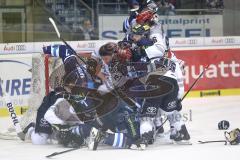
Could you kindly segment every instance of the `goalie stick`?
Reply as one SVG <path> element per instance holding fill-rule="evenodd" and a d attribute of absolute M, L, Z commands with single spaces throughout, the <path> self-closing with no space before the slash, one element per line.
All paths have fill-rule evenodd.
<path fill-rule="evenodd" d="M 19 120 L 16 113 L 15 112 L 13 104 L 9 96 L 10 95 L 5 94 L 5 97 L 4 97 L 8 110 L 10 116 L 12 120 L 13 125 L 19 138 L 24 141 L 25 139 L 25 135 L 22 130 L 20 126 Z"/>
<path fill-rule="evenodd" d="M 9 116 L 10 116 L 14 127 L 16 131 L 17 135 L 20 139 L 24 141 L 25 139 L 25 135 L 22 130 L 20 126 L 19 120 L 17 115 L 14 109 L 14 106 L 12 102 L 10 97 L 7 92 L 3 91 L 3 88 L 2 90 L 4 97 L 3 97 L 5 101 L 7 107 L 8 113 L 9 111 Z M 0 78 L 0 86 L 3 82 Z"/>

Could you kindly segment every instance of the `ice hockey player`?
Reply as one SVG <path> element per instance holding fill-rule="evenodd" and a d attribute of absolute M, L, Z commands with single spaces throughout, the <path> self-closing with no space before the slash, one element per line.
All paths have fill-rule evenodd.
<path fill-rule="evenodd" d="M 145 82 L 146 84 L 150 85 L 155 83 L 155 81 L 161 80 L 161 83 L 165 82 L 169 83 L 172 89 L 167 95 L 159 97 L 146 99 L 143 108 L 143 115 L 152 115 L 146 117 L 144 121 L 142 121 L 140 127 L 140 131 L 141 135 L 150 141 L 152 141 L 155 129 L 154 125 L 153 120 L 156 116 L 160 110 L 163 114 L 167 115 L 171 128 L 171 132 L 170 139 L 176 141 L 189 140 L 190 138 L 188 132 L 184 123 L 180 120 L 174 117 L 179 114 L 179 111 L 181 111 L 181 99 L 184 93 L 183 78 L 182 72 L 179 61 L 174 54 L 170 51 L 169 47 L 168 40 L 165 35 L 161 25 L 157 21 L 155 13 L 151 10 L 145 8 L 142 12 L 137 15 L 136 19 L 137 25 L 133 27 L 132 32 L 133 32 L 132 39 L 134 42 L 136 44 L 144 50 L 151 64 L 152 72 L 146 77 Z"/>
<path fill-rule="evenodd" d="M 124 0 L 127 2 L 130 9 L 130 16 L 126 19 L 124 20 L 123 25 L 123 32 L 126 33 L 131 29 L 131 25 L 135 23 L 136 16 L 145 8 L 148 8 L 156 12 L 158 9 L 157 5 L 156 4 L 153 0 Z"/>
<path fill-rule="evenodd" d="M 115 43 L 108 43 L 102 46 L 101 46 L 99 50 L 99 54 L 101 57 L 103 59 L 106 71 L 105 72 L 108 76 L 111 81 L 115 81 L 117 82 L 112 82 L 117 84 L 113 90 L 109 89 L 109 99 L 111 95 L 111 91 L 114 95 L 115 94 L 112 98 L 120 102 L 118 104 L 115 108 L 115 111 L 109 112 L 109 114 L 102 117 L 99 119 L 103 122 L 103 126 L 108 126 L 108 128 L 101 127 L 97 129 L 95 128 L 92 129 L 90 139 L 88 145 L 89 149 L 96 150 L 99 143 L 103 143 L 107 145 L 113 146 L 115 148 L 122 148 L 141 149 L 145 149 L 145 145 L 142 145 L 139 135 L 139 123 L 136 118 L 136 114 L 134 109 L 130 107 L 127 103 L 131 98 L 127 98 L 119 92 L 118 88 L 124 85 L 126 75 L 123 73 L 112 75 L 112 72 L 107 69 L 114 66 L 111 65 L 124 64 L 124 61 L 128 61 L 131 57 L 131 53 L 127 50 L 123 50 Z M 117 68 L 114 72 L 121 72 L 121 68 Z M 107 132 L 106 129 L 112 130 L 111 132 Z M 124 80 L 120 80 L 122 76 Z M 111 80 L 115 78 L 113 77 L 117 78 L 115 80 Z M 112 104 L 113 102 L 108 104 Z"/>
<path fill-rule="evenodd" d="M 68 85 L 68 86 L 72 85 L 74 86 L 78 84 L 83 85 L 81 84 L 85 84 L 87 88 L 93 88 L 98 87 L 101 83 L 101 81 L 98 81 L 104 79 L 103 76 L 100 71 L 101 65 L 101 60 L 94 55 L 86 56 L 88 57 L 83 57 L 74 52 L 69 46 L 65 45 L 51 45 L 43 47 L 43 53 L 49 55 L 53 57 L 58 57 L 62 59 L 64 66 L 65 74 L 63 78 L 63 81 L 64 85 Z"/>
<path fill-rule="evenodd" d="M 90 150 L 96 150 L 98 146 L 99 143 L 111 146 L 115 148 L 120 148 L 120 149 L 124 148 L 139 149 L 146 149 L 141 147 L 141 141 L 139 141 L 139 123 L 137 120 L 134 110 L 127 106 L 127 104 L 120 98 L 116 98 L 117 103 L 118 103 L 114 110 L 104 114 L 100 116 L 99 117 L 100 122 L 101 120 L 102 126 L 97 128 L 97 127 L 92 129 L 91 132 L 89 139 L 88 146 Z M 108 108 L 110 106 L 104 106 L 104 108 Z"/>
<path fill-rule="evenodd" d="M 22 131 L 26 134 L 26 139 L 30 139 L 33 144 L 40 145 L 47 144 L 56 141 L 60 144 L 64 145 L 66 147 L 72 147 L 77 148 L 84 144 L 86 138 L 90 135 L 91 126 L 84 124 L 80 121 L 75 112 L 74 109 L 64 97 L 72 97 L 64 91 L 51 91 L 48 95 L 44 97 L 43 101 L 37 112 L 36 124 L 32 123 Z M 80 99 L 84 100 L 81 96 Z"/>

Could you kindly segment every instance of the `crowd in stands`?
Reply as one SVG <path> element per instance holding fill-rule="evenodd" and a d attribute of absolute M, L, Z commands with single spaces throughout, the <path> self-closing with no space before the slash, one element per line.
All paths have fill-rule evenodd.
<path fill-rule="evenodd" d="M 154 1 L 156 3 L 159 9 L 158 12 L 158 14 L 163 15 L 175 15 L 176 13 L 176 9 L 222 9 L 224 8 L 224 4 L 223 0 L 191 0 L 193 1 L 189 0 L 187 1 L 185 0 L 151 0 Z M 130 8 L 132 8 L 136 7 L 141 3 L 144 1 L 148 1 L 146 0 L 125 0 L 128 4 Z"/>
<path fill-rule="evenodd" d="M 98 0 L 98 3 L 105 3 L 103 6 L 104 12 L 107 8 L 107 11 L 103 14 L 111 14 L 113 10 L 118 14 L 116 8 L 109 9 L 113 3 L 119 4 L 129 5 L 127 6 L 131 9 L 136 9 L 136 10 L 140 7 L 142 3 L 148 3 L 148 1 L 154 1 L 158 9 L 157 12 L 160 15 L 167 15 L 169 16 L 176 15 L 177 9 L 223 9 L 224 5 L 223 0 L 113 0 Z M 80 39 L 89 40 L 93 40 L 98 39 L 98 34 L 96 33 L 96 29 L 94 29 L 95 25 L 91 23 L 94 21 L 91 21 L 85 17 L 82 18 L 85 19 L 80 21 L 82 22 L 77 22 L 73 28 L 74 32 L 78 34 L 73 35 L 73 39 L 75 40 Z M 83 0 L 86 4 L 90 6 L 94 9 L 98 4 L 93 5 L 92 2 L 93 1 Z M 52 4 L 52 0 L 45 0 L 47 5 Z M 128 12 L 126 6 L 123 8 L 125 8 L 124 13 Z M 111 4 L 110 7 L 105 4 L 107 3 Z M 62 4 L 65 4 L 65 1 L 63 1 Z"/>
<path fill-rule="evenodd" d="M 208 8 L 213 9 L 211 8 L 222 9 L 224 8 L 224 4 L 223 0 L 206 0 L 206 4 Z"/>

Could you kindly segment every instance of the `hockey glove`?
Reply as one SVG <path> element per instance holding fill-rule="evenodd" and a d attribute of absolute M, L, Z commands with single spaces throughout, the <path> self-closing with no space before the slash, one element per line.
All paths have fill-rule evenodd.
<path fill-rule="evenodd" d="M 224 132 L 224 135 L 227 141 L 232 145 L 238 145 L 240 142 L 240 129 L 238 128 L 235 129 L 229 132 L 225 131 L 227 132 Z"/>
<path fill-rule="evenodd" d="M 97 61 L 95 59 L 91 58 L 87 60 L 87 71 L 90 75 L 95 76 L 96 75 Z"/>

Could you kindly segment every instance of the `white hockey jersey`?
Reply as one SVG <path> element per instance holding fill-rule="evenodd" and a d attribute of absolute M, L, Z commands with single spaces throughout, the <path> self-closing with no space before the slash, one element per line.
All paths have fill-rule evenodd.
<path fill-rule="evenodd" d="M 156 57 L 160 57 L 164 56 L 165 53 L 167 49 L 166 41 L 166 37 L 165 35 L 161 24 L 157 24 L 153 26 L 150 29 L 150 37 L 148 37 L 154 41 L 154 44 L 151 46 L 145 49 L 147 55 L 149 59 Z"/>
<path fill-rule="evenodd" d="M 166 72 L 164 76 L 170 77 L 176 79 L 178 83 L 179 87 L 179 89 L 178 98 L 180 99 L 183 97 L 184 93 L 184 84 L 183 73 L 181 69 L 180 62 L 182 62 L 182 60 L 177 59 L 173 52 L 169 51 L 168 52 L 168 47 L 166 41 L 166 36 L 164 33 L 163 28 L 161 24 L 156 24 L 150 28 L 150 40 L 151 38 L 154 42 L 155 43 L 151 46 L 145 49 L 147 55 L 149 59 L 158 58 L 165 56 L 170 59 L 176 64 L 176 68 L 174 73 L 171 71 Z"/>

